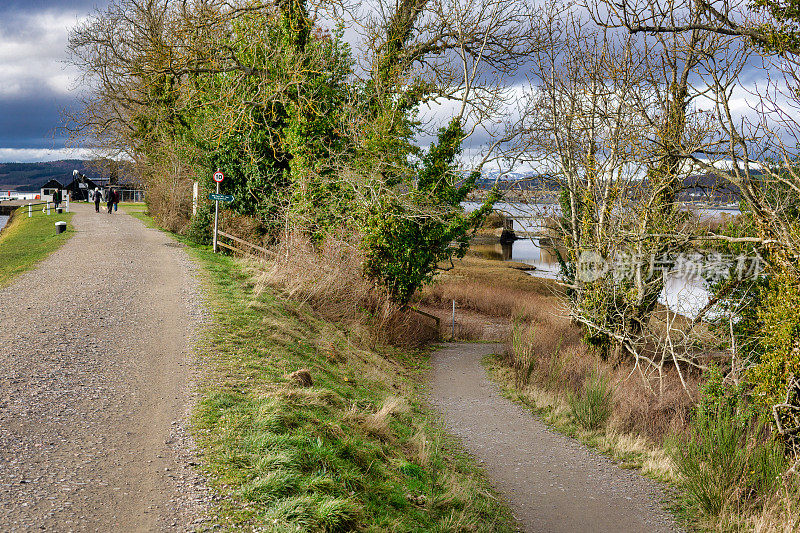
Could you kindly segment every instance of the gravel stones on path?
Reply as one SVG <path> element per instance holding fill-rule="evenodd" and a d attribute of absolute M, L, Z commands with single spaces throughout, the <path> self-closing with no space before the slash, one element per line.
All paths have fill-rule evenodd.
<path fill-rule="evenodd" d="M 523 531 L 534 533 L 563 532 L 637 532 L 648 533 L 678 531 L 674 521 L 662 508 L 663 494 L 656 484 L 631 471 L 619 468 L 609 459 L 587 448 L 575 440 L 553 431 L 523 408 L 502 397 L 498 387 L 489 380 L 481 363 L 484 356 L 501 351 L 502 345 L 461 343 L 448 345 L 432 354 L 430 401 L 441 413 L 447 430 L 460 438 L 466 447 L 481 463 L 490 479 L 509 504 Z"/>
<path fill-rule="evenodd" d="M 0 462 L 0 531 L 181 531 L 195 529 L 207 497 L 203 481 L 190 467 L 194 454 L 185 426 L 191 397 L 193 375 L 192 334 L 203 322 L 204 310 L 194 264 L 175 241 L 124 213 L 94 213 L 93 206 L 73 203 L 75 234 L 63 247 L 3 291 L 0 306 Z"/>

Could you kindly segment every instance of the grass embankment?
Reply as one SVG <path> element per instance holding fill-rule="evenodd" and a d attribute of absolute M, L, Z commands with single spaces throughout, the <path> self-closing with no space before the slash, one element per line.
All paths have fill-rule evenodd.
<path fill-rule="evenodd" d="M 196 442 L 202 451 L 202 469 L 221 497 L 214 508 L 211 526 L 233 531 L 347 531 L 404 532 L 513 531 L 512 519 L 470 459 L 441 430 L 421 402 L 419 387 L 425 364 L 424 354 L 386 348 L 368 349 L 358 336 L 312 311 L 308 304 L 296 303 L 269 287 L 256 291 L 253 275 L 231 258 L 210 253 L 207 248 L 194 247 L 193 252 L 205 269 L 213 318 L 201 350 L 206 371 L 193 421 Z M 304 387 L 303 376 L 292 377 L 294 372 L 306 370 L 314 385 Z"/>
<path fill-rule="evenodd" d="M 157 226 L 151 217 L 147 213 L 147 205 L 143 202 L 120 202 L 119 207 L 126 213 L 143 222 L 147 227 L 156 228 Z"/>
<path fill-rule="evenodd" d="M 34 267 L 40 261 L 56 250 L 74 234 L 74 230 L 71 225 L 72 213 L 53 214 L 49 216 L 43 214 L 39 211 L 34 212 L 32 217 L 27 217 L 27 207 L 23 207 L 16 210 L 8 224 L 0 233 L 0 287 L 8 285 L 14 277 Z M 64 233 L 56 234 L 54 223 L 58 221 L 67 221 L 67 229 Z"/>

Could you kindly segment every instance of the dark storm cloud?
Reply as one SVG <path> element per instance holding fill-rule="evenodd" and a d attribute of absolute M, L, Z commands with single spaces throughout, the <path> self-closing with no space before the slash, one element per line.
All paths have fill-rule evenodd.
<path fill-rule="evenodd" d="M 63 148 L 66 134 L 60 129 L 64 121 L 63 114 L 65 110 L 74 109 L 77 104 L 73 98 L 48 94 L 40 94 L 17 98 L 0 99 L 0 147 L 11 148 Z"/>
<path fill-rule="evenodd" d="M 60 149 L 64 147 L 63 116 L 64 109 L 74 109 L 77 105 L 80 88 L 76 82 L 79 73 L 65 63 L 69 31 L 82 19 L 108 4 L 106 0 L 0 0 L 0 149 Z"/>
<path fill-rule="evenodd" d="M 87 12 L 95 6 L 105 5 L 107 2 L 99 2 L 96 0 L 4 0 L 0 6 L 0 11 L 25 11 L 32 12 L 46 10 L 50 9 L 62 11 Z"/>
<path fill-rule="evenodd" d="M 35 34 L 31 27 L 37 18 L 46 14 L 59 14 L 72 15 L 72 19 L 77 20 L 78 17 L 82 17 L 93 13 L 107 5 L 106 1 L 89 0 L 72 2 L 67 0 L 35 0 L 28 2 L 17 0 L 7 0 L 0 2 L 0 27 L 5 37 L 17 37 Z"/>

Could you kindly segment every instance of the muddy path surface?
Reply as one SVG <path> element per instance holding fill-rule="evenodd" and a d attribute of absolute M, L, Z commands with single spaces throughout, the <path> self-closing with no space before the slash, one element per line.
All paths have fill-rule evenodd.
<path fill-rule="evenodd" d="M 553 431 L 523 408 L 502 397 L 498 387 L 488 379 L 481 363 L 484 356 L 503 350 L 500 344 L 452 343 L 433 353 L 430 381 L 430 401 L 442 414 L 444 424 L 482 464 L 492 482 L 507 501 L 523 531 L 534 533 L 559 532 L 662 532 L 679 531 L 671 516 L 663 509 L 664 495 L 656 484 L 629 470 L 621 469 L 609 459 L 587 448 L 575 440 Z"/>
<path fill-rule="evenodd" d="M 123 213 L 95 213 L 92 205 L 73 204 L 76 234 L 60 249 L 0 293 L 0 531 L 182 531 L 192 529 L 201 514 L 204 485 L 189 465 L 194 461 L 185 429 L 194 367 L 191 346 L 192 335 L 203 322 L 203 308 L 194 264 L 178 244 L 164 234 Z"/>

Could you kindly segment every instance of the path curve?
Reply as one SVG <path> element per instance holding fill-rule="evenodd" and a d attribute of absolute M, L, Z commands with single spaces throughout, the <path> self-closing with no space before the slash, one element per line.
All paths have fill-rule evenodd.
<path fill-rule="evenodd" d="M 523 408 L 502 397 L 498 387 L 488 379 L 481 362 L 485 356 L 503 350 L 500 344 L 452 343 L 433 353 L 430 392 L 431 402 L 441 413 L 447 430 L 460 438 L 466 447 L 481 463 L 491 481 L 507 500 L 523 531 L 534 533 L 565 532 L 640 532 L 645 533 L 678 531 L 674 521 L 662 508 L 663 494 L 655 484 L 632 471 L 619 468 L 609 459 L 587 448 L 575 440 L 553 431 Z"/>
<path fill-rule="evenodd" d="M 85 204 L 73 204 L 75 234 L 63 247 L 0 293 L 0 531 L 166 531 L 190 529 L 200 510 L 202 483 L 191 470 L 184 431 L 193 365 L 189 339 L 202 318 L 199 286 L 192 261 L 170 237 L 121 212 L 110 215 Z"/>

